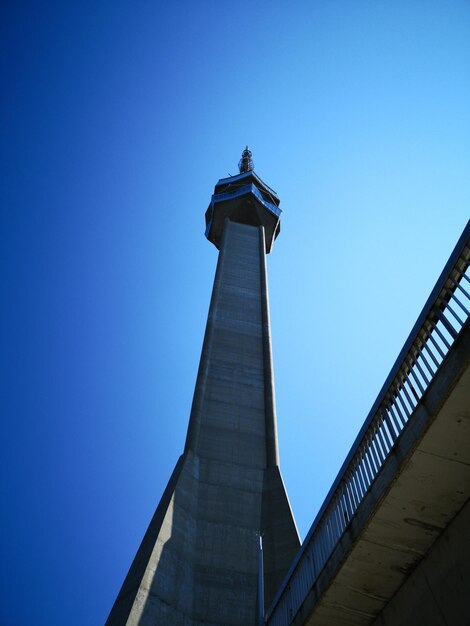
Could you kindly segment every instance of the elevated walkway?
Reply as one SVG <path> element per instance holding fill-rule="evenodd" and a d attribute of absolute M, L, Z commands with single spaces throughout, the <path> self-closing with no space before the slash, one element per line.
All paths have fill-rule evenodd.
<path fill-rule="evenodd" d="M 283 583 L 266 617 L 268 626 L 300 625 L 325 626 L 358 625 L 467 625 L 470 612 L 470 504 L 470 326 L 468 321 L 470 306 L 470 222 L 460 239 L 400 354 Z"/>

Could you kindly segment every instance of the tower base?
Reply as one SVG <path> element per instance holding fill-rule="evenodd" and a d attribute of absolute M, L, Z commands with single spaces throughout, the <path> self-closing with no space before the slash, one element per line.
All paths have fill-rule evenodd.
<path fill-rule="evenodd" d="M 264 548 L 265 608 L 270 604 L 299 546 L 299 542 L 279 468 L 255 469 L 198 457 L 188 450 L 180 457 L 106 623 L 110 626 L 200 626 L 244 626 L 257 624 L 258 547 L 257 535 L 262 531 Z"/>

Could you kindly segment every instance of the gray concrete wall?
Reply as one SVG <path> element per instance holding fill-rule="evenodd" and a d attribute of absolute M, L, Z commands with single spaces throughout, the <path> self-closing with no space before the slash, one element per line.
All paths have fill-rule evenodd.
<path fill-rule="evenodd" d="M 372 626 L 468 626 L 470 622 L 470 501 L 466 505 L 434 544 L 428 554 L 421 562 L 387 605 Z"/>
<path fill-rule="evenodd" d="M 288 568 L 299 546 L 299 541 L 277 463 L 277 446 L 265 258 L 264 229 L 226 221 L 216 275 L 184 454 L 144 539 L 108 621 L 108 625 L 125 624 L 134 626 L 175 625 L 223 625 L 244 626 L 256 623 L 258 564 L 257 533 L 263 532 L 265 549 L 266 605 L 270 602 L 277 587 Z"/>

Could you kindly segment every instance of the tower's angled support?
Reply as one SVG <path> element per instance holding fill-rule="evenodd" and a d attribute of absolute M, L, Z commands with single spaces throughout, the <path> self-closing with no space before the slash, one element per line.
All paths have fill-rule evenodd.
<path fill-rule="evenodd" d="M 246 149 L 242 157 L 239 175 L 218 181 L 206 215 L 206 236 L 220 251 L 185 448 L 178 462 L 107 621 L 107 625 L 163 626 L 196 624 L 245 626 L 258 624 L 257 598 L 259 534 L 263 535 L 265 607 L 269 605 L 299 546 L 299 539 L 279 469 L 266 266 L 266 255 L 279 231 L 279 198 L 253 173 L 251 155 Z"/>

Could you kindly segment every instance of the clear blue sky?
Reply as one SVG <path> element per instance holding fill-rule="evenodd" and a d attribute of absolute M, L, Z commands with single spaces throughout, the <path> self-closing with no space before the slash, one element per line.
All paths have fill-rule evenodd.
<path fill-rule="evenodd" d="M 0 9 L 1 85 L 0 279 L 1 291 L 1 496 L 0 621 L 1 626 L 96 626 L 103 624 L 180 452 L 183 448 L 217 255 L 204 236 L 204 213 L 217 179 L 233 173 L 246 143 L 252 148 L 256 171 L 281 196 L 282 232 L 268 261 L 281 464 L 300 532 L 303 538 L 382 384 L 470 214 L 470 3 L 461 1 L 196 2 L 27 2 L 4 0 Z"/>

